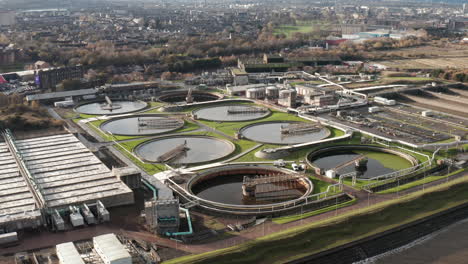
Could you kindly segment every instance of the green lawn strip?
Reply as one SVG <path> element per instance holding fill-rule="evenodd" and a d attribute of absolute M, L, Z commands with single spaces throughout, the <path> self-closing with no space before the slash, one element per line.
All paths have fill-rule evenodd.
<path fill-rule="evenodd" d="M 157 113 L 161 113 L 163 112 L 159 111 L 159 108 L 154 108 L 156 109 L 153 109 L 143 112 L 145 114 Z"/>
<path fill-rule="evenodd" d="M 184 120 L 185 122 L 185 123 L 184 127 L 179 129 L 179 130 L 174 131 L 173 133 L 177 133 L 186 132 L 197 130 L 200 128 L 198 125 L 192 122 Z"/>
<path fill-rule="evenodd" d="M 236 246 L 196 255 L 190 255 L 164 262 L 168 264 L 173 263 L 183 264 L 188 263 L 221 263 L 225 264 L 238 263 L 282 263 L 296 259 L 328 249 L 332 248 L 412 222 L 439 212 L 464 204 L 468 203 L 468 191 L 467 176 L 449 183 L 429 188 L 423 192 L 419 191 L 401 198 L 376 204 L 360 210 L 354 210 L 332 218 L 310 223 L 265 236 Z"/>
<path fill-rule="evenodd" d="M 150 108 L 157 107 L 161 107 L 167 104 L 163 102 L 148 102 L 148 104 Z"/>
<path fill-rule="evenodd" d="M 80 114 L 77 116 L 79 116 L 78 118 L 74 118 L 73 121 L 73 122 L 77 123 L 79 121 L 83 119 L 86 119 L 96 117 L 96 115 L 95 115 Z"/>
<path fill-rule="evenodd" d="M 449 139 L 438 141 L 433 143 L 435 143 L 435 144 L 450 143 L 455 141 L 455 138 L 449 138 Z"/>
<path fill-rule="evenodd" d="M 317 210 L 312 211 L 301 214 L 292 215 L 283 217 L 273 218 L 272 221 L 277 224 L 283 224 L 295 221 L 313 216 L 321 214 L 327 212 L 335 210 L 348 206 L 355 204 L 357 201 L 357 199 L 352 199 L 352 200 L 336 205 L 331 206 Z"/>
<path fill-rule="evenodd" d="M 467 170 L 465 167 L 464 169 L 460 169 L 452 172 L 446 175 L 440 176 L 428 176 L 422 179 L 408 183 L 403 185 L 378 192 L 376 193 L 381 194 L 386 194 L 393 193 L 406 190 L 417 186 L 435 181 L 449 177 L 459 173 Z"/>

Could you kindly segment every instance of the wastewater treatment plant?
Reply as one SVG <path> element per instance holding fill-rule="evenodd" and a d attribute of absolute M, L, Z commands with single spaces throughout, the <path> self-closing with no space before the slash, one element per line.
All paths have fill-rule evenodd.
<path fill-rule="evenodd" d="M 46 210 L 34 211 L 29 215 L 17 214 L 18 218 L 9 223 L 11 228 L 38 228 L 36 222 L 30 222 L 31 216 L 40 222 L 43 217 L 47 226 L 54 232 L 75 229 L 71 215 L 81 212 L 99 216 L 97 223 L 109 221 L 119 227 L 123 217 L 142 230 L 167 242 L 176 241 L 188 246 L 242 238 L 250 229 L 254 235 L 266 226 L 275 230 L 291 226 L 345 210 L 350 210 L 376 199 L 444 178 L 455 171 L 455 162 L 448 159 L 447 150 L 460 147 L 457 140 L 449 141 L 450 134 L 429 134 L 422 125 L 414 129 L 424 131 L 418 138 L 393 138 L 396 134 L 413 128 L 396 126 L 395 134 L 391 134 L 392 125 L 382 128 L 363 124 L 371 120 L 394 122 L 387 117 L 404 109 L 412 119 L 416 119 L 415 110 L 408 107 L 392 107 L 386 112 L 371 113 L 367 96 L 359 93 L 348 92 L 350 105 L 339 105 L 342 109 L 306 111 L 302 108 L 283 107 L 280 99 L 268 98 L 261 100 L 227 95 L 223 90 L 201 91 L 192 88 L 187 90 L 168 91 L 138 99 L 133 92 L 128 95 L 115 97 L 103 95 L 90 101 L 82 100 L 72 109 L 56 109 L 61 115 L 74 117 L 70 121 L 75 128 L 68 130 L 66 136 L 40 137 L 24 141 L 18 140 L 9 132 L 3 133 L 6 141 L 1 150 L 13 149 L 20 165 L 43 180 L 38 180 L 39 190 L 44 189 Z M 40 154 L 48 156 L 45 164 L 39 161 Z M 3 162 L 13 162 L 16 158 L 4 156 Z M 95 152 L 99 159 L 89 158 L 89 151 Z M 106 221 L 105 212 L 117 216 Z M 282 90 L 284 95 L 293 96 L 291 90 Z M 10 178 L 12 170 L 0 173 Z M 66 173 L 74 175 L 72 179 L 63 178 Z M 80 199 L 70 198 L 79 193 L 83 194 Z M 438 121 L 424 118 L 425 124 Z M 453 126 L 450 122 L 438 126 Z M 463 129 L 456 125 L 457 134 Z M 27 205 L 20 210 L 31 208 Z"/>

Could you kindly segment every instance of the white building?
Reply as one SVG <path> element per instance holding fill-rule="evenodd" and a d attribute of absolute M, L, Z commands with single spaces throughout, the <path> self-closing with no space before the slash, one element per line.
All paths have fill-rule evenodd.
<path fill-rule="evenodd" d="M 107 234 L 99 236 L 93 238 L 94 248 L 105 264 L 132 264 L 132 258 L 126 249 L 121 243 L 116 236 L 117 235 L 110 233 L 112 234 Z"/>
<path fill-rule="evenodd" d="M 85 264 L 76 248 L 72 242 L 67 242 L 69 243 L 64 243 L 56 245 L 56 253 L 60 264 Z"/>

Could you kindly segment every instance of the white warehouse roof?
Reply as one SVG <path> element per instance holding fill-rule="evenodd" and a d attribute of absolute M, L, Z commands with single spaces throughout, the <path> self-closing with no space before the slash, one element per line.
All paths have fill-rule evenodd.
<path fill-rule="evenodd" d="M 67 242 L 69 243 L 64 243 L 56 245 L 56 250 L 58 258 L 59 256 L 60 262 L 62 264 L 85 264 L 76 248 L 72 242 Z"/>
<path fill-rule="evenodd" d="M 105 263 L 125 264 L 127 263 L 131 264 L 132 262 L 131 256 L 126 249 L 121 243 L 118 239 L 115 234 L 111 233 L 112 234 L 107 234 L 98 236 L 93 238 L 94 247 Z"/>

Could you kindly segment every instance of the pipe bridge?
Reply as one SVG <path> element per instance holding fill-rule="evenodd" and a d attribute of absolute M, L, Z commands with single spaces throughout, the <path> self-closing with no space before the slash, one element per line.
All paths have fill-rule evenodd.
<path fill-rule="evenodd" d="M 367 163 L 367 159 L 364 155 L 360 155 L 350 160 L 340 164 L 334 168 L 330 169 L 331 170 L 335 171 L 335 172 L 352 164 L 355 163 L 356 167 L 364 166 L 364 163 Z"/>

